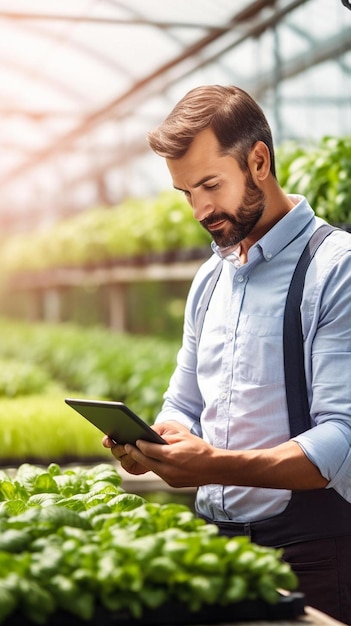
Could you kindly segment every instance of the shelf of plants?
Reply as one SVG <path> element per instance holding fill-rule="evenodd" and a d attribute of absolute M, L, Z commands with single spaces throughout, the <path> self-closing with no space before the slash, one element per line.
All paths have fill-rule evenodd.
<path fill-rule="evenodd" d="M 298 582 L 289 565 L 281 561 L 282 551 L 253 545 L 246 536 L 232 539 L 219 536 L 217 528 L 196 518 L 187 506 L 176 504 L 159 505 L 123 491 L 119 474 L 110 464 L 102 463 L 88 469 L 80 467 L 65 469 L 54 463 L 44 468 L 24 463 L 10 475 L 3 470 L 0 475 L 0 623 L 9 626 L 13 624 L 46 624 L 52 626 L 89 623 L 104 624 L 206 624 L 252 619 L 293 619 L 304 612 L 303 596 L 299 594 L 283 595 L 276 589 L 294 590 Z"/>

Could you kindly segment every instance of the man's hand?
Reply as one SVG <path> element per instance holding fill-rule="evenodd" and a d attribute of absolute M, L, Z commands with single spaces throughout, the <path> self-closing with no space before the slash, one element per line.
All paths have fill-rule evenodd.
<path fill-rule="evenodd" d="M 124 451 L 130 459 L 133 459 L 137 467 L 141 466 L 155 473 L 172 487 L 194 487 L 211 482 L 209 467 L 210 458 L 215 455 L 216 449 L 199 437 L 190 433 L 188 428 L 177 422 L 171 421 L 154 425 L 155 430 L 165 439 L 168 445 L 162 445 L 150 443 L 143 440 L 138 440 L 135 446 L 128 444 L 124 445 Z"/>
<path fill-rule="evenodd" d="M 102 442 L 103 446 L 110 449 L 115 459 L 119 461 L 124 470 L 131 474 L 140 475 L 152 470 L 172 486 L 176 487 L 185 486 L 197 486 L 200 481 L 192 461 L 198 447 L 208 450 L 213 449 L 200 438 L 191 434 L 187 428 L 178 422 L 172 421 L 153 425 L 153 429 L 161 435 L 171 446 L 159 444 L 150 444 L 143 440 L 138 440 L 136 446 L 129 444 L 122 445 L 114 442 L 110 437 L 104 436 Z M 172 453 L 169 452 L 172 446 Z"/>
<path fill-rule="evenodd" d="M 106 435 L 102 440 L 102 445 L 106 448 L 111 449 L 112 454 L 121 464 L 124 470 L 131 474 L 140 475 L 145 473 L 149 470 L 147 468 L 135 462 L 133 458 L 129 456 L 125 449 L 125 445 L 116 444 L 111 438 Z"/>

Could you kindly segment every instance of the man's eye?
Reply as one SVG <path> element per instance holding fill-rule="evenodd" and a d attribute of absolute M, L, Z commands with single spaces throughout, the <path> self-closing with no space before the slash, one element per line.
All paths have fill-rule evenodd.
<path fill-rule="evenodd" d="M 207 190 L 214 190 L 218 188 L 219 187 L 219 183 L 215 183 L 217 184 L 209 185 L 204 185 L 204 188 Z"/>

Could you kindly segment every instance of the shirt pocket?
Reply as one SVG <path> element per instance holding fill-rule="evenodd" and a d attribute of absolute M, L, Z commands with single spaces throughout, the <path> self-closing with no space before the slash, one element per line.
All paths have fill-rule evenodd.
<path fill-rule="evenodd" d="M 283 339 L 283 317 L 278 317 L 259 315 L 247 315 L 239 326 L 237 337 L 237 348 L 236 361 L 239 367 L 238 375 L 239 379 L 261 385 L 280 383 L 284 383 Z"/>

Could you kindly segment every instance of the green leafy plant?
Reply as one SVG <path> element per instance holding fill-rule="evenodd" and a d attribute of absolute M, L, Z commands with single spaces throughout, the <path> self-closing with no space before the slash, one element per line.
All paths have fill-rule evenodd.
<path fill-rule="evenodd" d="M 2 471 L 0 478 L 0 624 L 13 615 L 36 624 L 44 624 L 53 613 L 60 611 L 86 621 L 93 619 L 97 607 L 101 606 L 108 612 L 121 612 L 142 620 L 145 608 L 157 609 L 169 600 L 180 602 L 194 612 L 204 605 L 215 604 L 227 605 L 248 598 L 275 604 L 279 598 L 278 588 L 296 589 L 297 580 L 290 567 L 281 560 L 282 551 L 255 545 L 246 537 L 231 539 L 218 535 L 218 528 L 199 519 L 184 505 L 152 503 L 122 490 L 120 477 L 111 465 L 101 464 L 90 469 L 74 468 L 63 471 L 59 465 L 51 464 L 45 469 L 24 463 L 12 477 Z"/>

